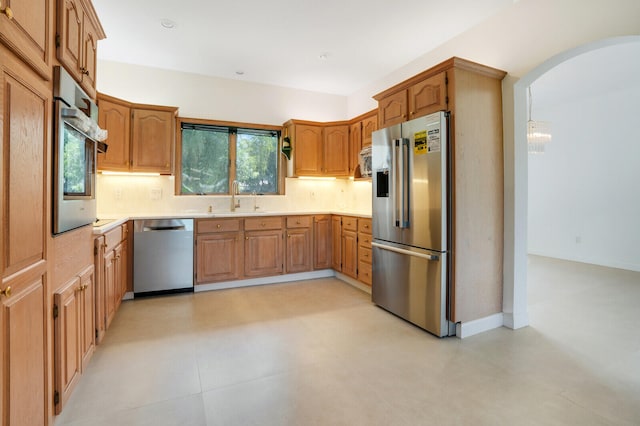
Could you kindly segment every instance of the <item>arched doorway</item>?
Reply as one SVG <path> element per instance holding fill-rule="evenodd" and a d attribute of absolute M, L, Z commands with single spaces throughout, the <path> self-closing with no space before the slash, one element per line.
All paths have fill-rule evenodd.
<path fill-rule="evenodd" d="M 602 40 L 584 45 L 555 56 L 539 65 L 513 84 L 512 99 L 505 98 L 505 108 L 509 108 L 511 100 L 513 104 L 513 122 L 505 122 L 505 136 L 511 133 L 513 138 L 505 137 L 505 254 L 504 270 L 505 274 L 503 299 L 504 325 L 511 328 L 519 328 L 529 325 L 527 309 L 527 257 L 528 247 L 527 243 L 528 185 L 528 158 L 526 138 L 526 125 L 528 119 L 527 90 L 531 84 L 554 67 L 570 59 L 587 52 L 619 44 L 640 42 L 640 36 L 628 36 Z M 509 96 L 507 87 L 504 93 Z"/>

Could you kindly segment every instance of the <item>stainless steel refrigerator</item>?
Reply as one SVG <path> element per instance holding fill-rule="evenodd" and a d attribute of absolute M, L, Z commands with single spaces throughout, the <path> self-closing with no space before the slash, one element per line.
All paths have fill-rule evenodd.
<path fill-rule="evenodd" d="M 454 325 L 447 320 L 447 313 L 449 234 L 448 145 L 448 113 L 439 112 L 374 132 L 372 152 L 373 190 L 373 266 L 372 299 L 375 304 L 438 336 L 447 336 L 455 333 Z"/>

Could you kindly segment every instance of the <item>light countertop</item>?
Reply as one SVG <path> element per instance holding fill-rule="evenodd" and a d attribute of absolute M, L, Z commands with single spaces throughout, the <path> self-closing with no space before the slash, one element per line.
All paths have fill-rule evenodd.
<path fill-rule="evenodd" d="M 100 215 L 100 221 L 93 228 L 93 235 L 101 235 L 130 220 L 145 219 L 163 219 L 167 218 L 184 219 L 220 218 L 243 217 L 266 216 L 316 215 L 323 214 L 329 214 L 360 217 L 365 218 L 371 218 L 371 212 L 355 211 L 261 211 L 257 212 L 251 211 L 239 211 L 235 212 L 190 213 L 154 214 L 143 215 L 139 214 L 127 216 L 113 214 L 111 215 Z"/>

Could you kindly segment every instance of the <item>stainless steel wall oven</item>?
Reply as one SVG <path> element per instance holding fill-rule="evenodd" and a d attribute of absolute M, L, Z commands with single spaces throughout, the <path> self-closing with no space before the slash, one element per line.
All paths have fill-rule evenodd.
<path fill-rule="evenodd" d="M 62 67 L 54 67 L 54 125 L 53 182 L 53 233 L 57 234 L 89 224 L 96 220 L 96 157 L 98 150 L 105 151 L 107 146 L 102 142 L 106 137 L 106 133 L 97 126 L 98 107 Z"/>

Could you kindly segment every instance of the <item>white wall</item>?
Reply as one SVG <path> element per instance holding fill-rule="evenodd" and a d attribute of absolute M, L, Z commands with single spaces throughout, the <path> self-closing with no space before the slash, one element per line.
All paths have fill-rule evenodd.
<path fill-rule="evenodd" d="M 347 97 L 245 82 L 237 80 L 209 77 L 200 75 L 107 61 L 98 61 L 97 91 L 133 102 L 162 105 L 177 106 L 181 117 L 200 118 L 251 123 L 279 125 L 292 118 L 316 121 L 335 121 L 348 119 L 347 114 Z"/>
<path fill-rule="evenodd" d="M 587 96 L 536 109 L 534 92 L 534 118 L 552 122 L 553 140 L 542 155 L 529 155 L 529 206 L 528 229 L 530 253 L 614 267 L 640 271 L 640 227 L 637 222 L 640 217 L 640 130 L 637 125 L 640 114 L 640 79 L 636 78 L 626 83 L 627 89 Z M 599 69 L 581 69 L 581 73 L 608 72 L 605 63 Z M 584 86 L 584 93 L 594 93 L 597 86 Z"/>
<path fill-rule="evenodd" d="M 174 196 L 174 178 L 167 176 L 138 176 L 98 175 L 97 184 L 97 209 L 99 218 L 109 218 L 125 216 L 205 214 L 211 206 L 213 213 L 229 213 L 230 196 Z M 354 181 L 338 179 L 332 181 L 304 180 L 293 178 L 286 178 L 286 195 L 244 196 L 239 197 L 241 207 L 237 211 L 246 212 L 325 212 L 329 211 L 367 214 L 371 214 L 371 181 Z M 254 205 L 259 208 L 254 211 Z"/>

